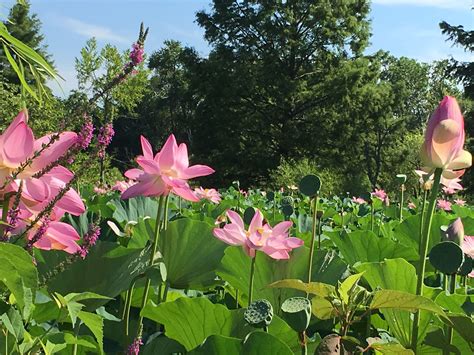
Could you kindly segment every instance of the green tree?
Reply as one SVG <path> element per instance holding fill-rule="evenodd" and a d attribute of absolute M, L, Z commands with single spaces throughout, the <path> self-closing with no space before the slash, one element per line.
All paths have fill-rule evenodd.
<path fill-rule="evenodd" d="M 89 109 L 89 113 L 93 118 L 94 123 L 99 127 L 107 123 L 112 123 L 118 120 L 126 120 L 134 115 L 134 111 L 147 89 L 147 80 L 148 72 L 141 63 L 135 73 L 125 81 L 107 91 L 105 86 L 121 74 L 129 60 L 130 52 L 126 51 L 122 53 L 114 46 L 108 44 L 99 50 L 96 39 L 92 38 L 86 42 L 80 57 L 76 59 L 76 66 L 78 82 L 78 90 L 72 93 L 69 101 L 71 113 L 75 112 L 87 101 L 87 97 L 102 93 L 95 106 Z M 109 155 L 106 159 L 100 159 L 91 165 L 91 170 L 96 171 L 101 183 L 105 183 L 106 179 L 105 175 L 111 163 Z M 131 137 L 127 137 L 126 141 L 110 147 L 117 149 L 128 145 Z M 116 174 L 112 174 L 112 178 L 116 178 Z"/>
<path fill-rule="evenodd" d="M 51 56 L 47 51 L 47 47 L 44 43 L 44 37 L 41 33 L 41 22 L 36 14 L 30 14 L 30 2 L 25 0 L 17 3 L 11 8 L 7 19 L 4 24 L 10 35 L 11 35 L 31 48 L 44 58 L 49 65 L 53 66 L 53 61 Z M 2 72 L 3 80 L 9 83 L 20 84 L 20 81 L 16 73 L 7 59 L 3 47 L 0 47 L 0 72 Z M 24 67 L 26 81 L 30 84 L 34 83 L 35 78 L 28 65 Z"/>
<path fill-rule="evenodd" d="M 455 80 L 449 75 L 446 61 L 435 62 L 431 64 L 421 63 L 405 57 L 397 58 L 385 52 L 379 52 L 372 58 L 371 67 L 378 68 L 378 72 L 373 81 L 359 96 L 365 103 L 365 112 L 361 113 L 360 120 L 364 153 L 364 162 L 369 180 L 373 187 L 380 185 L 387 187 L 393 187 L 394 177 L 397 173 L 404 173 L 411 177 L 409 183 L 416 185 L 418 180 L 410 173 L 420 166 L 418 155 L 426 122 L 432 112 L 444 95 L 460 95 Z"/>
<path fill-rule="evenodd" d="M 238 177 L 245 185 L 262 183 L 270 170 L 279 164 L 281 157 L 291 158 L 309 154 L 317 154 L 327 160 L 321 152 L 328 143 L 342 142 L 347 131 L 339 129 L 333 125 L 326 113 L 343 104 L 343 98 L 351 93 L 353 87 L 359 85 L 364 68 L 358 64 L 358 59 L 367 44 L 369 34 L 368 1 L 322 1 L 215 0 L 210 13 L 202 12 L 197 13 L 197 22 L 205 29 L 205 37 L 213 47 L 208 59 L 197 64 L 193 86 L 196 94 L 202 97 L 197 110 L 192 143 L 200 156 L 211 161 L 222 175 L 215 175 L 223 183 L 227 183 Z"/>

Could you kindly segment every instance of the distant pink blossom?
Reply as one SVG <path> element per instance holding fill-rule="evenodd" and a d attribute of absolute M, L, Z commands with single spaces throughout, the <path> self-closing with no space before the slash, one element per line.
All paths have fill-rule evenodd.
<path fill-rule="evenodd" d="M 371 193 L 371 195 L 377 198 L 382 201 L 386 201 L 384 200 L 388 197 L 387 196 L 386 192 L 382 189 L 375 189 L 374 192 Z"/>
<path fill-rule="evenodd" d="M 183 143 L 178 146 L 174 135 L 170 135 L 163 147 L 161 151 L 154 155 L 151 144 L 142 135 L 141 140 L 143 154 L 135 159 L 142 169 L 130 169 L 125 174 L 126 177 L 137 182 L 122 193 L 122 198 L 126 199 L 137 196 L 158 196 L 167 195 L 173 193 L 189 201 L 197 202 L 199 199 L 188 184 L 187 180 L 197 177 L 209 175 L 215 171 L 211 168 L 204 165 L 199 165 L 189 166 L 187 146 Z"/>
<path fill-rule="evenodd" d="M 118 179 L 114 185 L 113 185 L 111 189 L 114 191 L 124 192 L 124 191 L 136 183 L 132 180 L 124 181 L 118 181 Z"/>
<path fill-rule="evenodd" d="M 241 189 L 239 191 L 241 195 L 245 198 L 248 197 L 249 193 L 245 190 Z"/>
<path fill-rule="evenodd" d="M 444 193 L 444 194 L 448 195 L 452 195 L 457 191 L 454 188 L 450 187 L 443 186 L 442 190 Z"/>
<path fill-rule="evenodd" d="M 411 209 L 416 209 L 416 206 L 413 202 L 409 202 L 408 204 L 408 208 Z"/>
<path fill-rule="evenodd" d="M 107 189 L 100 187 L 94 186 L 93 190 L 95 194 L 101 195 L 105 194 L 109 191 Z"/>
<path fill-rule="evenodd" d="M 450 202 L 446 200 L 441 199 L 437 200 L 437 208 L 441 209 L 445 211 L 449 211 L 453 210 L 451 208 L 452 205 L 451 202 Z"/>
<path fill-rule="evenodd" d="M 289 251 L 304 244 L 303 240 L 289 236 L 288 231 L 293 222 L 287 221 L 281 222 L 272 228 L 268 223 L 265 223 L 261 211 L 257 209 L 247 231 L 242 219 L 239 214 L 231 210 L 227 210 L 227 215 L 231 223 L 226 224 L 223 228 L 214 228 L 213 232 L 214 236 L 230 245 L 240 245 L 249 256 L 253 258 L 256 250 L 260 250 L 274 259 L 289 259 Z"/>
<path fill-rule="evenodd" d="M 459 199 L 454 199 L 454 203 L 457 205 L 461 206 L 465 206 L 466 202 L 465 200 Z"/>
<path fill-rule="evenodd" d="M 198 187 L 194 189 L 195 194 L 201 199 L 209 200 L 210 201 L 217 204 L 221 201 L 221 195 L 217 190 L 212 188 L 210 189 L 205 189 L 201 187 Z"/>
<path fill-rule="evenodd" d="M 364 199 L 360 197 L 354 197 L 356 196 L 352 197 L 352 201 L 358 204 L 363 204 L 367 203 Z"/>

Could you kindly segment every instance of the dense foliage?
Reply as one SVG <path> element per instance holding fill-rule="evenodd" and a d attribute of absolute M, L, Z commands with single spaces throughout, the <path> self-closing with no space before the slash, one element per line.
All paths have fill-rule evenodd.
<path fill-rule="evenodd" d="M 99 48 L 94 38 L 88 41 L 76 61 L 79 87 L 64 99 L 43 97 L 50 92 L 44 79 L 57 77 L 50 63 L 43 58 L 39 22 L 23 0 L 13 7 L 8 22 L 0 25 L 2 75 L 0 83 L 2 125 L 0 139 L 0 353 L 11 354 L 281 354 L 468 354 L 474 352 L 474 210 L 463 198 L 463 184 L 472 185 L 465 173 L 472 164 L 471 122 L 463 117 L 472 113 L 472 63 L 441 61 L 427 64 L 381 51 L 369 55 L 364 52 L 369 39 L 369 1 L 321 1 L 214 0 L 210 12 L 197 13 L 197 20 L 212 48 L 207 58 L 171 39 L 151 55 L 145 68 L 144 44 L 149 30 L 141 26 L 137 41 L 125 53 L 110 45 Z M 468 50 L 472 50 L 472 32 L 442 23 L 443 32 Z"/>

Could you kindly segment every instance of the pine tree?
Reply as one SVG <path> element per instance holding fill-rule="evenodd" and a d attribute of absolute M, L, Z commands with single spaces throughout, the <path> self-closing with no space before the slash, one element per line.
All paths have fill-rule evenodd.
<path fill-rule="evenodd" d="M 30 1 L 23 1 L 23 2 L 15 4 L 10 10 L 8 18 L 4 23 L 11 35 L 33 49 L 46 59 L 47 62 L 52 65 L 53 63 L 51 56 L 47 52 L 47 46 L 43 43 L 44 37 L 41 33 L 41 22 L 36 14 L 30 14 Z M 4 82 L 16 84 L 20 83 L 18 77 L 11 67 L 2 48 L 0 46 L 0 72 Z M 29 71 L 29 68 L 25 67 L 25 77 L 29 83 L 33 83 L 33 77 Z"/>

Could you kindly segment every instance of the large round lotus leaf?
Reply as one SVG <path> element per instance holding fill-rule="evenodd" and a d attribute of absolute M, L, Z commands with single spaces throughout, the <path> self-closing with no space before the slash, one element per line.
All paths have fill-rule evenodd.
<path fill-rule="evenodd" d="M 465 255 L 464 261 L 460 267 L 457 273 L 458 274 L 462 276 L 466 276 L 470 274 L 473 270 L 474 265 L 474 261 L 470 257 Z"/>
<path fill-rule="evenodd" d="M 252 326 L 257 328 L 261 328 L 269 326 L 272 320 L 273 316 L 273 308 L 270 302 L 264 299 L 260 299 L 262 300 L 257 300 L 251 303 L 249 307 L 245 310 L 244 315 L 245 320 Z"/>
<path fill-rule="evenodd" d="M 311 317 L 311 301 L 304 297 L 293 297 L 286 300 L 281 307 L 283 320 L 284 319 L 296 332 L 301 333 L 308 328 Z"/>
<path fill-rule="evenodd" d="M 319 177 L 315 175 L 308 175 L 304 177 L 303 177 L 299 184 L 299 189 L 302 194 L 308 196 L 315 196 L 319 191 L 321 187 L 321 181 Z"/>
<path fill-rule="evenodd" d="M 438 270 L 446 274 L 453 274 L 457 272 L 462 264 L 464 260 L 464 255 L 462 250 L 456 243 L 449 241 L 439 243 L 432 248 L 429 255 L 429 259 L 431 264 Z"/>
<path fill-rule="evenodd" d="M 255 209 L 252 207 L 248 207 L 244 212 L 243 219 L 245 224 L 250 224 L 251 221 L 255 214 Z"/>
<path fill-rule="evenodd" d="M 290 205 L 283 205 L 282 208 L 282 213 L 286 216 L 290 216 L 292 215 L 294 210 L 293 211 L 293 207 Z"/>

